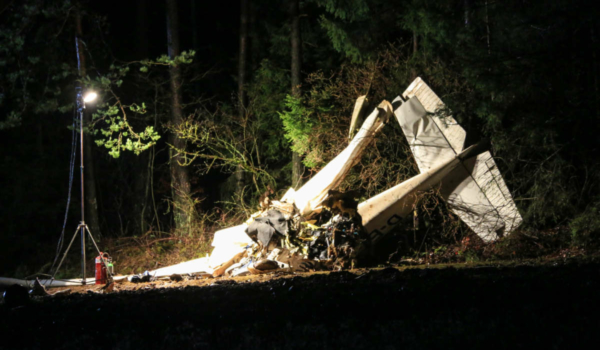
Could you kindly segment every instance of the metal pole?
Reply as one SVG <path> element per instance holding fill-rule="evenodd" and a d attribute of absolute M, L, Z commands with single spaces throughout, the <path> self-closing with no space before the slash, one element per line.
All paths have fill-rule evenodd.
<path fill-rule="evenodd" d="M 78 226 L 72 238 L 63 255 L 61 260 L 56 269 L 53 273 L 51 281 L 52 280 L 53 281 L 55 277 L 63 263 L 65 259 L 67 254 L 71 247 L 76 237 L 80 230 L 80 226 Z"/>
<path fill-rule="evenodd" d="M 85 214 L 84 209 L 84 152 L 83 133 L 84 111 L 85 105 L 83 100 L 81 83 L 80 82 L 76 88 L 77 94 L 77 105 L 80 117 L 80 157 L 81 199 L 81 221 L 80 226 L 86 227 L 84 218 Z M 82 260 L 81 264 L 82 272 L 82 284 L 86 285 L 86 278 L 85 269 L 86 265 L 85 260 L 85 233 L 83 229 L 81 231 L 81 254 Z M 81 60 L 82 56 L 79 39 L 79 34 L 75 38 L 78 69 L 80 77 L 83 78 L 84 74 L 82 71 L 82 64 Z"/>
<path fill-rule="evenodd" d="M 77 87 L 77 102 L 80 118 L 80 175 L 81 181 L 80 185 L 81 189 L 81 221 L 80 226 L 82 227 L 81 234 L 81 254 L 82 284 L 85 285 L 86 283 L 86 265 L 85 258 L 86 260 L 85 247 L 85 233 L 83 229 L 86 226 L 84 218 L 85 218 L 84 198 L 84 169 L 83 136 L 84 108 L 85 108 L 82 96 L 82 91 L 81 87 Z"/>
<path fill-rule="evenodd" d="M 74 241 L 77 234 L 81 232 L 81 253 L 82 285 L 86 285 L 86 256 L 85 252 L 86 238 L 86 232 L 88 233 L 98 253 L 100 252 L 94 239 L 85 222 L 85 213 L 84 178 L 84 144 L 83 133 L 84 115 L 85 103 L 83 97 L 82 80 L 76 83 L 76 100 L 77 112 L 79 113 L 80 125 L 80 175 L 81 181 L 80 185 L 81 193 L 81 221 L 59 264 L 52 277 L 52 280 L 60 268 L 70 248 Z M 79 74 L 82 79 L 85 75 L 85 67 L 82 63 L 83 57 L 80 51 L 80 47 L 79 36 L 75 36 L 77 59 Z M 81 32 L 80 23 L 78 22 L 78 33 L 80 36 Z"/>
<path fill-rule="evenodd" d="M 81 224 L 86 224 L 84 219 L 85 215 L 84 206 L 85 202 L 84 201 L 84 169 L 83 136 L 83 106 L 80 111 L 80 171 L 81 185 L 80 183 L 81 189 Z M 77 97 L 81 99 L 81 96 Z"/>

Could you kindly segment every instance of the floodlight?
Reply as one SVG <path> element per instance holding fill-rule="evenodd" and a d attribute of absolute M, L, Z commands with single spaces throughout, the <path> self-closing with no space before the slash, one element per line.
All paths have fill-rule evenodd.
<path fill-rule="evenodd" d="M 94 101 L 97 97 L 97 94 L 95 92 L 91 91 L 84 96 L 83 102 L 87 103 Z"/>
<path fill-rule="evenodd" d="M 82 97 L 82 86 L 76 86 L 77 97 L 77 108 L 79 116 L 80 150 L 80 155 L 81 199 L 80 203 L 81 207 L 81 220 L 76 230 L 74 235 L 66 249 L 57 267 L 52 276 L 52 282 L 60 268 L 77 235 L 81 232 L 82 280 L 82 285 L 86 285 L 86 256 L 85 251 L 86 233 L 87 233 L 100 257 L 102 255 L 90 231 L 88 226 L 85 222 L 85 211 L 84 204 L 85 202 L 84 193 L 84 123 L 85 103 L 93 102 L 97 98 L 97 94 L 93 91 L 89 91 Z M 108 266 L 102 258 L 102 263 L 108 271 Z M 108 273 L 111 278 L 112 280 L 112 274 Z"/>
<path fill-rule="evenodd" d="M 81 220 L 71 240 L 64 253 L 62 258 L 52 276 L 51 282 L 53 281 L 63 262 L 70 248 L 78 234 L 81 233 L 81 257 L 82 285 L 86 285 L 86 233 L 87 233 L 100 257 L 102 255 L 84 219 L 85 215 L 84 202 L 85 204 L 84 189 L 84 115 L 85 104 L 94 101 L 97 97 L 97 93 L 91 90 L 87 91 L 86 96 L 82 96 L 83 89 L 80 82 L 75 85 L 76 97 L 76 101 L 77 111 L 79 115 L 80 170 L 81 186 Z M 80 51 L 80 45 L 81 39 L 77 35 L 75 39 L 79 76 L 81 79 L 85 78 L 85 74 L 81 64 L 84 56 Z M 59 241 L 60 243 L 58 253 L 62 248 L 62 238 L 64 234 L 64 225 L 63 232 Z M 71 173 L 72 175 L 74 165 L 74 158 L 71 164 Z M 101 259 L 103 265 L 108 269 L 105 259 Z M 112 281 L 112 273 L 109 272 L 108 274 Z M 52 267 L 55 267 L 53 262 Z"/>

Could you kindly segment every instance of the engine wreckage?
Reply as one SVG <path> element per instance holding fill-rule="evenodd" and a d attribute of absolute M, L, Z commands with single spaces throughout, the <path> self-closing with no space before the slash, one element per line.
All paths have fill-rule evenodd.
<path fill-rule="evenodd" d="M 368 116 L 344 150 L 296 192 L 292 188 L 278 201 L 267 199 L 261 203 L 263 210 L 253 215 L 244 224 L 217 231 L 212 242 L 214 249 L 210 256 L 151 271 L 150 275 L 156 277 L 178 274 L 208 273 L 214 276 L 231 275 L 258 274 L 285 269 L 299 271 L 352 268 L 362 258 L 369 255 L 374 244 L 393 229 L 403 218 L 411 214 L 420 193 L 437 185 L 452 211 L 487 243 L 511 233 L 520 225 L 522 219 L 485 142 L 464 149 L 466 132 L 451 116 L 441 118 L 434 113 L 445 105 L 421 78 L 417 78 L 406 90 L 391 103 L 383 101 Z M 366 148 L 392 116 L 396 119 L 405 135 L 421 173 L 361 203 L 356 202 L 357 194 L 353 192 L 343 193 L 335 191 Z M 362 95 L 356 103 L 351 126 L 352 135 L 366 98 Z"/>

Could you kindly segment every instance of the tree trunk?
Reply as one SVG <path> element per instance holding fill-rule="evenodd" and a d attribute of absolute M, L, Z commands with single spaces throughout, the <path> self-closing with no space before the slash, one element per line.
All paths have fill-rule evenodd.
<path fill-rule="evenodd" d="M 195 57 L 199 57 L 199 51 L 198 53 L 199 47 L 198 35 L 197 14 L 197 0 L 190 0 L 191 9 L 190 10 L 190 19 L 192 35 L 192 48 L 196 53 Z M 195 92 L 194 98 L 198 98 L 201 94 L 200 85 L 197 80 L 193 85 L 194 89 L 194 94 Z M 199 65 L 194 63 L 193 66 L 194 78 L 199 77 L 201 74 Z"/>
<path fill-rule="evenodd" d="M 595 28 L 595 24 L 593 21 L 590 25 L 590 34 L 592 45 L 592 71 L 594 91 L 594 97 L 595 109 L 597 117 L 600 117 L 600 92 L 598 78 L 598 68 L 597 41 Z"/>
<path fill-rule="evenodd" d="M 413 31 L 413 57 L 417 55 L 418 51 L 418 37 L 416 31 Z M 417 78 L 418 74 L 416 69 L 414 66 L 411 70 L 411 81 L 412 81 Z"/>
<path fill-rule="evenodd" d="M 245 87 L 246 73 L 247 51 L 248 29 L 248 0 L 240 0 L 240 8 L 241 12 L 240 19 L 239 53 L 238 74 L 238 104 L 240 121 L 244 118 L 246 104 Z"/>
<path fill-rule="evenodd" d="M 488 1 L 486 0 L 485 3 L 485 14 L 486 34 L 486 40 L 488 56 L 489 58 L 491 57 L 490 28 L 488 9 Z M 495 93 L 493 90 L 490 95 L 492 101 L 496 100 L 495 99 Z M 491 76 L 492 69 L 491 67 L 487 69 L 490 73 Z"/>
<path fill-rule="evenodd" d="M 182 157 L 173 155 L 170 159 L 171 187 L 173 200 L 173 212 L 175 225 L 180 234 L 188 234 L 190 231 L 191 218 L 190 214 L 193 209 L 191 205 L 190 190 L 190 183 L 187 168 L 180 165 L 178 161 L 182 161 Z M 168 51 L 169 57 L 172 59 L 180 54 L 178 30 L 177 0 L 166 0 L 167 10 L 167 29 Z M 177 66 L 170 66 L 170 82 L 172 98 L 171 103 L 171 124 L 176 125 L 181 124 L 183 119 L 182 114 L 181 98 L 180 89 L 182 84 L 180 68 Z M 185 142 L 175 135 L 171 133 L 170 140 L 173 146 L 177 149 L 185 149 Z"/>
<path fill-rule="evenodd" d="M 470 0 L 464 0 L 464 21 L 465 27 L 468 27 L 470 22 Z"/>
<path fill-rule="evenodd" d="M 299 15 L 299 0 L 290 0 L 290 9 L 291 31 L 291 84 L 292 96 L 296 97 L 300 97 L 301 93 L 300 87 L 301 83 L 300 73 L 301 71 L 301 41 Z M 302 182 L 303 165 L 302 164 L 300 155 L 293 151 L 292 164 L 292 187 L 297 188 L 301 186 Z"/>
<path fill-rule="evenodd" d="M 136 0 L 136 19 L 135 17 L 136 24 L 135 28 L 136 38 L 135 46 L 137 59 L 144 59 L 148 58 L 148 49 L 149 45 L 148 34 L 148 23 L 147 19 L 148 15 L 146 0 Z"/>
<path fill-rule="evenodd" d="M 243 126 L 246 124 L 242 122 L 245 118 L 246 108 L 246 97 L 245 93 L 246 75 L 247 52 L 248 30 L 248 0 L 240 0 L 240 30 L 238 73 L 238 110 L 240 122 Z M 236 192 L 241 194 L 244 187 L 244 169 L 238 164 L 235 175 L 236 179 Z"/>
<path fill-rule="evenodd" d="M 257 9 L 258 5 L 254 1 L 249 1 L 248 8 L 249 19 L 248 30 L 248 34 L 249 40 L 248 49 L 249 53 L 248 53 L 250 64 L 250 70 L 253 72 L 257 70 L 259 65 L 260 55 L 260 50 L 261 48 L 257 31 Z"/>
<path fill-rule="evenodd" d="M 197 51 L 199 46 L 198 39 L 198 31 L 196 17 L 197 19 L 197 14 L 196 4 L 197 0 L 190 0 L 191 9 L 190 10 L 190 19 L 192 35 L 192 49 Z"/>
<path fill-rule="evenodd" d="M 413 31 L 413 55 L 416 55 L 418 51 L 418 39 L 416 31 Z"/>
<path fill-rule="evenodd" d="M 488 1 L 486 0 L 485 3 L 485 16 L 486 32 L 487 46 L 488 52 L 488 56 L 492 55 L 491 54 L 490 34 L 489 14 L 488 13 Z"/>
<path fill-rule="evenodd" d="M 44 149 L 44 143 L 43 141 L 44 137 L 43 126 L 41 121 L 36 124 L 37 132 L 36 142 L 38 157 L 43 158 L 45 154 Z"/>
<path fill-rule="evenodd" d="M 149 180 L 148 168 L 150 160 L 150 152 L 143 152 L 135 157 L 131 169 L 136 175 L 133 179 L 133 201 L 134 199 L 132 218 L 134 218 L 136 234 L 144 234 L 148 229 L 147 223 L 150 219 L 151 210 L 148 210 L 149 200 L 148 190 Z M 148 14 L 147 8 L 145 0 L 136 0 L 136 10 L 137 14 L 136 19 L 136 59 L 144 59 L 148 57 L 148 24 L 146 19 Z"/>
<path fill-rule="evenodd" d="M 99 224 L 98 205 L 96 190 L 96 183 L 93 157 L 92 139 L 88 133 L 84 139 L 84 170 L 85 180 L 84 184 L 85 192 L 85 202 L 86 214 L 85 212 L 86 223 L 92 233 L 97 237 L 101 236 Z M 75 14 L 75 26 L 79 49 L 78 52 L 79 74 L 82 79 L 86 76 L 86 66 L 84 50 L 84 46 L 81 38 L 83 36 L 81 16 L 78 7 Z M 84 110 L 84 116 L 83 120 L 84 126 L 91 124 L 91 115 Z"/>

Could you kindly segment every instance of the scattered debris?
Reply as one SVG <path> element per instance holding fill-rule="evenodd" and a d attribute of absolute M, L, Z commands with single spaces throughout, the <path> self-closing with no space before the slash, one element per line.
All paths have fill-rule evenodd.
<path fill-rule="evenodd" d="M 151 282 L 152 281 L 156 280 L 155 276 L 157 275 L 155 274 L 151 274 L 151 272 L 146 270 L 143 274 L 139 275 L 134 275 L 130 277 L 129 276 L 129 281 L 133 283 Z"/>
<path fill-rule="evenodd" d="M 72 291 L 71 289 L 66 289 L 64 290 L 57 291 L 54 293 L 50 295 L 52 296 L 63 296 L 70 295 Z"/>
<path fill-rule="evenodd" d="M 33 284 L 33 286 L 29 293 L 30 293 L 31 296 L 45 296 L 49 295 L 45 288 L 40 282 L 38 278 L 37 277 Z"/>
<path fill-rule="evenodd" d="M 170 276 L 169 277 L 171 281 L 179 282 L 184 280 L 184 278 L 179 274 L 173 274 Z"/>
<path fill-rule="evenodd" d="M 111 282 L 105 285 L 105 286 L 101 288 L 102 292 L 106 294 L 113 292 L 115 286 L 115 282 Z"/>

